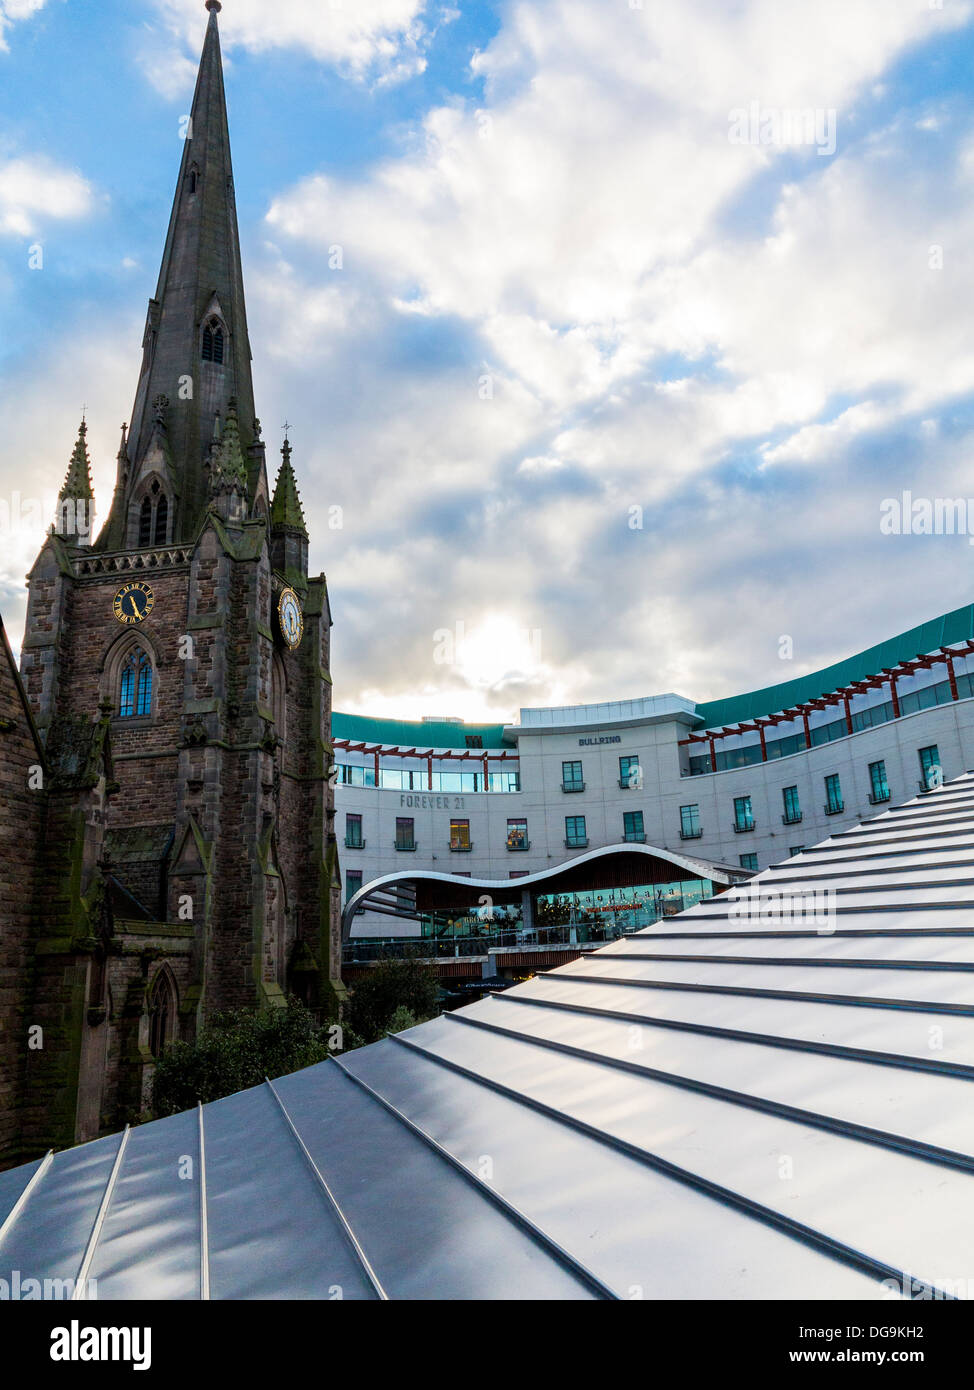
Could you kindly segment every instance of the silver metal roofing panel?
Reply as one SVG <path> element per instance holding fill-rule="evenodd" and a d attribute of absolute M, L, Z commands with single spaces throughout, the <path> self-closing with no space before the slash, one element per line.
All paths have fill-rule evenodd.
<path fill-rule="evenodd" d="M 638 1288 L 646 1298 L 771 1298 L 876 1297 L 880 1290 L 857 1271 L 798 1241 L 796 1250 L 777 1229 L 691 1186 L 683 1184 L 573 1126 L 555 1122 L 550 1117 L 388 1041 L 348 1058 L 356 1073 L 394 1105 L 408 1106 L 415 1121 L 469 1166 L 486 1167 L 496 1188 L 559 1244 L 573 1252 L 624 1299 Z M 707 1272 L 685 1257 L 689 1247 L 706 1254 Z"/>
<path fill-rule="evenodd" d="M 869 1060 L 882 1059 L 927 1070 L 961 1069 L 974 1080 L 974 1017 L 951 1015 L 934 1017 L 915 1011 L 857 1010 L 845 1006 L 772 997 L 748 997 L 745 1002 L 738 996 L 648 989 L 631 985 L 609 985 L 591 976 L 583 990 L 575 989 L 575 981 L 541 977 L 505 994 L 505 1002 L 537 1000 L 544 1005 L 581 1012 L 592 1010 L 624 1016 L 637 1023 L 648 1021 L 683 1030 L 700 1030 L 719 1038 L 728 1034 L 756 1037 L 787 1050 L 816 1051 L 823 1049 L 870 1054 Z"/>
<path fill-rule="evenodd" d="M 589 1299 L 594 1298 L 881 1298 L 906 1274 L 948 1292 L 966 1279 L 974 1203 L 974 779 L 971 774 L 752 878 L 745 886 L 470 1008 L 272 1084 L 0 1174 L 0 1276 L 97 1280 L 97 1298 Z M 833 889 L 831 932 L 760 915 L 780 896 Z"/>

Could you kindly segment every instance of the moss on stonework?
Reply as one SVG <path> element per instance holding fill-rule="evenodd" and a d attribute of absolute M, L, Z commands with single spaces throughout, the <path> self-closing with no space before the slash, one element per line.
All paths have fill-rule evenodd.
<path fill-rule="evenodd" d="M 260 988 L 259 1001 L 262 1007 L 278 1009 L 287 1009 L 287 999 L 279 984 L 272 982 L 261 981 Z"/>

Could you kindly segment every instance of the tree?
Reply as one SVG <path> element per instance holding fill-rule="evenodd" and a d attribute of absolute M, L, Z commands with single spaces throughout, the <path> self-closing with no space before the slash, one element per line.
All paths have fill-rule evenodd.
<path fill-rule="evenodd" d="M 351 990 L 346 1017 L 349 1030 L 365 1044 L 376 1041 L 391 1031 L 398 1031 L 412 1024 L 399 1021 L 407 1014 L 413 1024 L 430 1019 L 438 1013 L 439 987 L 437 978 L 428 964 L 413 958 L 381 961 L 364 975 Z M 396 1028 L 392 1027 L 393 1018 L 398 1014 Z"/>
<path fill-rule="evenodd" d="M 167 1048 L 156 1064 L 152 1089 L 152 1109 L 155 1118 L 171 1115 L 263 1083 L 266 1077 L 275 1078 L 325 1060 L 329 1052 L 327 1033 L 319 1029 L 309 1011 L 294 997 L 288 999 L 286 1008 L 255 1011 L 237 1010 L 215 1015 L 193 1043 L 178 1042 Z"/>

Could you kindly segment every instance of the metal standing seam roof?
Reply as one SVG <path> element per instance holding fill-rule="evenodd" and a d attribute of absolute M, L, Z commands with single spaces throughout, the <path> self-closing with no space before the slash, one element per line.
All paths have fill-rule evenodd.
<path fill-rule="evenodd" d="M 607 1299 L 877 1299 L 891 1293 L 969 1295 L 974 1176 L 974 776 L 969 774 L 826 841 L 679 916 L 457 1012 L 261 1087 L 0 1174 L 0 1278 L 96 1279 L 99 1298 Z M 781 896 L 811 900 L 829 920 L 787 920 Z"/>

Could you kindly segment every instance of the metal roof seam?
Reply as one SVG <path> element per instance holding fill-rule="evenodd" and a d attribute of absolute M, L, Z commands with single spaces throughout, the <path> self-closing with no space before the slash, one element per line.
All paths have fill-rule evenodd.
<path fill-rule="evenodd" d="M 903 959 L 865 959 L 838 957 L 797 957 L 793 956 L 771 957 L 745 955 L 733 956 L 701 954 L 611 952 L 611 960 L 644 961 L 665 961 L 707 964 L 790 966 L 822 968 L 851 968 L 963 972 L 974 972 L 974 962 L 911 961 Z"/>
<path fill-rule="evenodd" d="M 207 1194 L 204 1118 L 204 1109 L 202 1102 L 198 1102 L 198 1139 L 200 1174 L 200 1301 L 210 1301 L 210 1283 Z"/>
<path fill-rule="evenodd" d="M 824 874 L 813 877 L 815 884 L 829 883 L 833 877 L 854 878 L 866 878 L 880 875 L 901 874 L 909 871 L 902 868 L 880 868 L 847 870 L 839 868 L 834 875 Z M 930 871 L 974 867 L 974 856 L 972 859 L 916 866 L 918 870 L 924 868 Z M 784 883 L 806 883 L 810 881 L 806 874 L 791 877 L 777 876 L 773 879 L 763 878 L 751 881 L 752 885 L 756 882 L 768 886 Z M 957 880 L 909 880 L 909 886 L 924 887 L 947 883 L 974 884 L 974 878 Z"/>
<path fill-rule="evenodd" d="M 476 1190 L 537 1241 L 543 1248 L 601 1298 L 619 1302 L 620 1295 L 591 1271 L 584 1263 L 564 1248 L 526 1215 L 468 1168 L 464 1163 L 337 1058 L 333 1055 L 330 1060 L 339 1066 L 348 1079 L 360 1088 L 464 1177 Z M 402 1040 L 391 1034 L 388 1040 L 394 1042 Z"/>
<path fill-rule="evenodd" d="M 797 939 L 822 939 L 822 931 L 809 929 L 788 931 L 776 929 L 765 931 L 710 931 L 698 930 L 687 932 L 655 933 L 649 936 L 642 933 L 625 935 L 619 940 L 653 942 L 672 940 L 696 940 Z M 914 927 L 904 928 L 843 928 L 827 933 L 828 938 L 918 938 L 934 936 L 955 937 L 974 936 L 974 927 Z M 603 953 L 614 956 L 615 952 L 607 951 Z M 596 950 L 592 955 L 603 954 Z"/>
<path fill-rule="evenodd" d="M 53 1162 L 54 1150 L 50 1149 L 40 1162 L 38 1167 L 14 1204 L 4 1221 L 0 1226 L 0 1246 L 15 1224 L 28 1202 L 34 1191 L 39 1185 Z"/>
<path fill-rule="evenodd" d="M 895 1279 L 903 1288 L 910 1275 L 808 1225 L 689 1170 L 556 1108 L 421 1047 L 400 1036 L 390 1034 L 390 1039 L 419 1053 L 427 1059 L 552 1119 L 636 1161 L 726 1205 L 741 1211 L 797 1240 L 881 1280 Z M 928 1282 L 916 1279 L 910 1285 L 924 1291 L 915 1296 L 940 1299 L 950 1296 Z"/>
<path fill-rule="evenodd" d="M 800 1039 L 714 1024 L 707 1024 L 594 1006 L 518 995 L 508 991 L 503 1002 L 575 1013 L 587 1016 L 621 1020 L 632 1023 L 730 1040 L 752 1042 L 785 1050 L 829 1056 L 900 1069 L 974 1080 L 974 1065 L 937 1060 L 819 1041 L 814 1039 Z"/>
<path fill-rule="evenodd" d="M 652 1081 L 705 1095 L 746 1109 L 758 1111 L 880 1147 L 905 1153 L 920 1159 L 974 1174 L 974 1156 L 870 1126 L 760 1097 L 743 1091 L 604 1054 L 481 1020 L 446 1014 L 445 1018 L 459 1025 L 477 1028 L 598 1065 L 607 1066 Z"/>
<path fill-rule="evenodd" d="M 933 1001 L 891 999 L 878 996 L 859 996 L 770 989 L 755 987 L 708 984 L 689 982 L 610 977 L 592 973 L 588 976 L 558 972 L 537 972 L 536 979 L 569 980 L 589 984 L 632 987 L 683 992 L 723 994 L 751 998 L 770 998 L 912 1012 L 923 1012 L 953 1016 L 974 1017 L 974 1005 L 945 1004 Z"/>
<path fill-rule="evenodd" d="M 87 1296 L 86 1286 L 88 1274 L 96 1251 L 99 1238 L 104 1224 L 124 1158 L 125 1152 L 131 1132 L 130 1125 L 126 1124 L 120 1140 L 117 1152 L 89 1238 L 76 1279 L 72 1295 L 72 1301 L 84 1301 Z"/>
<path fill-rule="evenodd" d="M 285 1105 L 270 1079 L 265 1076 L 265 1081 L 305 1159 L 339 1222 L 342 1230 L 356 1257 L 380 1300 L 388 1302 L 388 1296 L 363 1247 L 314 1158 L 312 1156 Z"/>
<path fill-rule="evenodd" d="M 899 912 L 971 910 L 974 906 L 974 899 L 941 902 L 917 902 L 901 901 L 887 905 L 865 904 L 836 904 L 830 911 L 830 916 L 849 916 L 862 915 L 877 911 L 884 905 Z M 696 920 L 716 921 L 731 920 L 735 914 L 717 910 L 699 914 Z M 752 896 L 750 900 L 756 909 L 760 911 L 761 901 L 760 896 Z"/>

